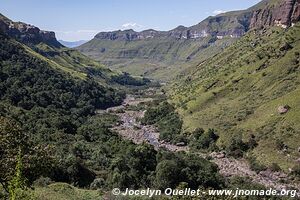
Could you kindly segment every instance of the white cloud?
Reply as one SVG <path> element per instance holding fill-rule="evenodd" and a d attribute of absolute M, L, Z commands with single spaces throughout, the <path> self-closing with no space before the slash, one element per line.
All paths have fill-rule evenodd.
<path fill-rule="evenodd" d="M 133 22 L 129 22 L 127 23 L 126 23 L 122 25 L 122 29 L 138 29 L 143 28 L 143 26 L 139 24 Z"/>
<path fill-rule="evenodd" d="M 227 11 L 221 10 L 214 10 L 213 13 L 214 15 L 218 15 L 226 12 Z"/>

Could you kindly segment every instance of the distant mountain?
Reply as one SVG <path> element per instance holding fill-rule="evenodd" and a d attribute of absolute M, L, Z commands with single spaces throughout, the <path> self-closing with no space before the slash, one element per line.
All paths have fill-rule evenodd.
<path fill-rule="evenodd" d="M 61 44 L 56 38 L 54 32 L 41 30 L 39 28 L 32 25 L 21 22 L 15 22 L 0 14 L 0 33 L 8 36 L 24 45 L 28 51 L 32 54 L 32 58 L 38 56 L 39 58 L 48 62 L 53 68 L 58 69 L 80 79 L 86 79 L 91 76 L 96 79 L 99 83 L 107 86 L 116 85 L 136 85 L 134 84 L 142 85 L 148 81 L 140 77 L 132 77 L 123 73 L 110 70 L 102 64 L 82 54 L 77 50 L 68 48 Z"/>
<path fill-rule="evenodd" d="M 211 16 L 196 25 L 189 27 L 179 26 L 176 28 L 169 31 L 159 31 L 151 29 L 138 32 L 131 29 L 122 31 L 121 30 L 109 32 L 101 32 L 96 35 L 94 39 L 107 40 L 119 40 L 132 41 L 149 39 L 154 38 L 164 38 L 169 37 L 177 39 L 193 39 L 202 38 L 210 36 L 223 37 L 229 36 L 230 37 L 240 37 L 246 33 L 250 29 L 269 26 L 277 26 L 288 27 L 298 21 L 300 16 L 300 6 L 299 0 L 264 0 L 256 5 L 246 10 L 234 11 L 220 14 L 216 16 Z"/>
<path fill-rule="evenodd" d="M 179 26 L 169 31 L 159 31 L 151 29 L 139 32 L 130 29 L 130 30 L 107 32 L 100 32 L 90 41 L 76 48 L 88 56 L 106 63 L 115 68 L 132 73 L 141 74 L 162 79 L 169 79 L 179 71 L 186 66 L 186 63 L 193 62 L 193 60 L 202 61 L 220 52 L 247 32 L 252 29 L 271 26 L 280 26 L 285 28 L 293 25 L 300 18 L 299 0 L 265 0 L 246 10 L 236 11 L 220 14 L 216 16 L 210 16 L 198 24 L 190 27 Z"/>
<path fill-rule="evenodd" d="M 21 22 L 14 22 L 6 17 L 4 16 L 0 13 L 0 31 L 14 38 L 23 43 L 28 44 L 33 44 L 35 45 L 40 43 L 44 43 L 51 46 L 56 47 L 62 47 L 62 45 L 56 40 L 55 33 L 51 31 L 47 31 L 41 30 L 39 28 L 32 25 Z"/>
<path fill-rule="evenodd" d="M 83 40 L 75 41 L 69 42 L 71 41 L 58 40 L 61 44 L 67 47 L 72 48 L 77 47 L 87 42 L 87 40 Z"/>

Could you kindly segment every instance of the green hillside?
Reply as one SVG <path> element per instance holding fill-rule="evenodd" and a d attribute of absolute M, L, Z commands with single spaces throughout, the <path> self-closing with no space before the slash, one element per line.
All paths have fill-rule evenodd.
<path fill-rule="evenodd" d="M 40 58 L 44 60 L 50 64 L 54 68 L 59 69 L 71 75 L 71 76 L 79 78 L 85 80 L 88 76 L 96 79 L 100 84 L 109 85 L 113 85 L 117 87 L 120 82 L 116 81 L 117 78 L 123 76 L 123 73 L 121 71 L 115 70 L 114 71 L 108 68 L 99 62 L 92 59 L 84 55 L 76 50 L 65 47 L 55 47 L 41 42 L 41 43 L 34 45 L 35 44 L 24 45 L 27 51 Z M 131 76 L 131 78 L 135 80 L 141 82 L 136 85 L 143 85 L 147 83 L 142 80 L 142 77 L 136 76 L 135 77 Z M 132 84 L 128 83 L 127 86 Z"/>
<path fill-rule="evenodd" d="M 300 82 L 299 64 L 300 42 L 300 28 L 299 23 L 287 30 L 275 27 L 247 33 L 244 37 L 232 45 L 223 52 L 206 61 L 192 67 L 184 71 L 168 91 L 172 99 L 183 117 L 185 129 L 190 130 L 200 127 L 217 129 L 220 135 L 219 146 L 226 146 L 234 138 L 241 134 L 246 141 L 252 134 L 256 137 L 259 145 L 251 152 L 264 164 L 278 163 L 285 171 L 296 164 L 296 159 L 300 156 L 298 151 L 300 135 L 299 128 L 300 112 L 299 108 L 300 96 L 299 86 Z M 290 109 L 286 114 L 278 114 L 278 107 L 289 105 Z"/>
<path fill-rule="evenodd" d="M 0 14 L 0 33 L 8 36 L 14 39 L 30 54 L 48 63 L 52 68 L 60 70 L 76 78 L 79 78 L 85 80 L 92 77 L 99 83 L 106 86 L 111 85 L 118 87 L 121 85 L 146 85 L 149 81 L 137 76 L 136 77 L 130 76 L 126 82 L 122 81 L 122 84 L 118 79 L 124 79 L 124 73 L 117 71 L 113 71 L 99 62 L 88 57 L 76 50 L 65 47 L 57 41 L 54 32 L 44 31 L 32 25 L 21 22 L 15 22 Z"/>
<path fill-rule="evenodd" d="M 125 190 L 125 188 L 142 188 L 153 187 L 160 188 L 175 187 L 183 182 L 196 189 L 200 185 L 204 188 L 220 188 L 224 186 L 225 182 L 219 173 L 216 165 L 195 155 L 169 152 L 162 150 L 158 151 L 148 144 L 137 145 L 130 141 L 124 139 L 111 129 L 114 124 L 119 123 L 118 117 L 109 113 L 103 114 L 96 114 L 96 110 L 110 107 L 121 104 L 125 94 L 114 88 L 99 83 L 97 76 L 78 77 L 68 71 L 72 68 L 61 68 L 60 64 L 49 56 L 43 55 L 46 51 L 38 50 L 19 42 L 5 34 L 0 33 L 0 148 L 1 155 L 0 162 L 4 164 L 0 165 L 0 199 L 46 199 L 45 195 L 51 199 L 91 199 L 100 198 L 101 194 L 97 189 L 108 191 L 116 187 Z M 127 74 L 121 75 L 111 79 L 115 84 L 120 83 L 137 85 L 141 83 Z M 72 58 L 68 54 L 65 58 Z M 174 170 L 170 176 L 170 169 Z M 60 54 L 59 58 L 63 58 Z"/>
<path fill-rule="evenodd" d="M 101 61 L 112 69 L 116 69 L 136 75 L 141 75 L 164 81 L 171 81 L 177 74 L 193 65 L 211 57 L 219 53 L 225 48 L 230 45 L 252 28 L 259 26 L 269 26 L 274 22 L 268 22 L 272 15 L 273 10 L 280 1 L 278 0 L 265 0 L 248 9 L 223 13 L 216 16 L 210 16 L 197 24 L 189 27 L 179 26 L 171 30 L 167 31 L 146 30 L 139 32 L 130 29 L 130 30 L 107 32 L 100 32 L 90 41 L 76 48 L 81 52 L 94 59 Z M 253 18 L 255 13 L 259 13 L 262 11 L 266 12 L 264 16 L 256 22 L 252 23 Z"/>
<path fill-rule="evenodd" d="M 128 189 L 137 190 L 151 188 L 159 190 L 189 188 L 193 190 L 200 189 L 202 194 L 196 197 L 185 197 L 179 195 L 154 197 L 150 199 L 290 199 L 283 196 L 245 196 L 237 197 L 211 195 L 208 190 L 231 189 L 266 190 L 272 187 L 277 190 L 299 188 L 300 173 L 300 4 L 296 0 L 265 0 L 246 10 L 234 11 L 208 17 L 200 23 L 190 27 L 179 26 L 169 31 L 156 31 L 152 29 L 137 32 L 132 29 L 98 33 L 92 40 L 74 49 L 67 48 L 58 42 L 54 32 L 41 30 L 33 25 L 12 21 L 0 13 L 0 199 L 23 200 L 148 199 L 140 196 L 115 195 L 111 192 L 115 188 L 124 191 Z"/>
<path fill-rule="evenodd" d="M 167 38 L 163 39 L 157 38 L 129 42 L 125 41 L 121 41 L 101 40 L 96 38 L 79 47 L 78 50 L 95 59 L 100 60 L 105 64 L 113 69 L 128 72 L 135 75 L 141 75 L 158 79 L 168 80 L 185 66 L 189 65 L 192 58 L 197 58 L 198 56 L 206 58 L 221 51 L 221 49 L 231 44 L 236 39 L 228 38 L 220 40 L 210 37 L 202 39 L 194 40 L 177 40 L 173 38 Z M 101 52 L 100 49 L 105 49 L 105 52 Z"/>

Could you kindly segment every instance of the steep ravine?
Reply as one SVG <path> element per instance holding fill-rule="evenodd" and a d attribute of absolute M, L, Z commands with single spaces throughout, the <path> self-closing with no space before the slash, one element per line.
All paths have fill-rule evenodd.
<path fill-rule="evenodd" d="M 116 124 L 112 129 L 117 132 L 124 138 L 132 141 L 136 144 L 140 144 L 144 142 L 148 143 L 154 146 L 155 149 L 164 148 L 168 150 L 173 152 L 182 151 L 189 152 L 189 148 L 186 146 L 179 146 L 163 142 L 159 140 L 159 133 L 155 126 L 149 125 L 142 125 L 137 119 L 144 117 L 145 110 L 137 110 L 128 109 L 129 106 L 135 106 L 139 104 L 139 103 L 151 101 L 154 99 L 152 98 L 145 98 L 128 95 L 121 106 L 112 107 L 104 111 L 99 111 L 101 112 L 112 113 L 119 116 L 120 122 Z M 199 153 L 199 156 L 203 157 L 207 157 L 209 156 L 213 158 L 211 161 L 218 165 L 221 174 L 224 176 L 229 178 L 234 176 L 249 177 L 253 182 L 261 184 L 268 188 L 272 187 L 278 190 L 286 189 L 291 188 L 300 188 L 300 185 L 288 184 L 288 175 L 282 172 L 273 172 L 269 170 L 263 171 L 257 174 L 255 171 L 251 170 L 247 161 L 243 159 L 235 159 L 230 157 L 226 157 L 225 153 L 217 153 L 216 152 L 209 154 L 205 154 Z M 300 196 L 300 191 L 297 195 Z"/>

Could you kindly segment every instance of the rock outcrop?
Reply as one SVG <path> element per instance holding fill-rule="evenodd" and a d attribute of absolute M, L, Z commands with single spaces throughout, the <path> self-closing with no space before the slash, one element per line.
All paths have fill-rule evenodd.
<path fill-rule="evenodd" d="M 299 21 L 300 17 L 300 0 L 284 0 L 277 3 L 278 4 L 267 5 L 263 8 L 254 11 L 251 20 L 250 28 L 259 28 L 269 26 L 279 26 L 285 28 L 292 26 L 295 23 Z"/>
<path fill-rule="evenodd" d="M 55 33 L 51 31 L 44 31 L 39 29 L 39 28 L 32 25 L 21 22 L 14 22 L 12 21 L 0 14 L 0 32 L 2 32 L 24 43 L 29 44 L 37 44 L 41 42 L 45 43 L 51 46 L 59 47 L 63 46 L 56 40 Z"/>
<path fill-rule="evenodd" d="M 290 109 L 290 106 L 286 105 L 284 106 L 279 106 L 278 108 L 278 112 L 279 114 L 283 114 L 287 113 Z"/>
<path fill-rule="evenodd" d="M 132 41 L 153 38 L 164 38 L 168 37 L 176 39 L 194 39 L 208 37 L 214 37 L 217 39 L 222 39 L 225 37 L 238 38 L 244 35 L 249 29 L 259 29 L 268 26 L 279 26 L 286 28 L 292 25 L 300 20 L 300 0 L 263 0 L 262 2 L 246 10 L 229 12 L 214 16 L 209 17 L 198 24 L 190 27 L 178 26 L 177 28 L 167 31 L 146 30 L 141 32 L 137 32 L 131 29 L 122 31 L 121 30 L 110 32 L 102 32 L 96 35 L 94 38 L 108 40 L 119 40 Z"/>

